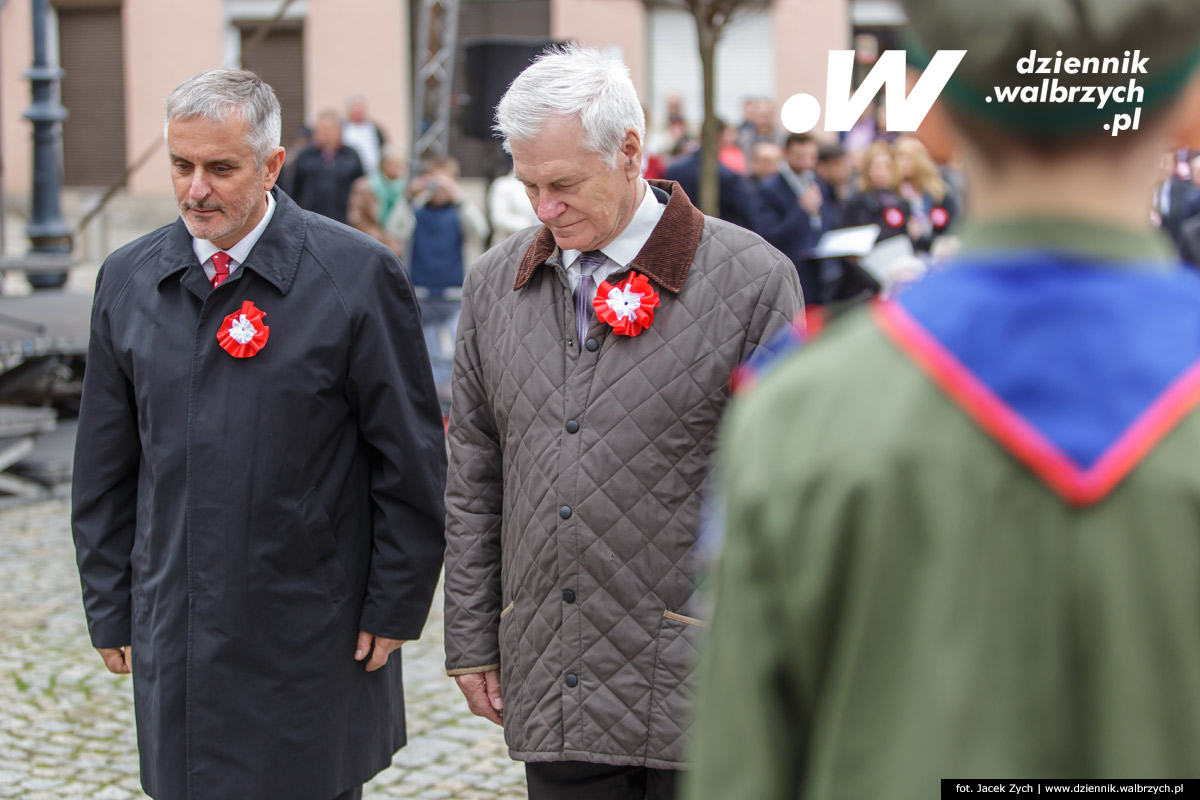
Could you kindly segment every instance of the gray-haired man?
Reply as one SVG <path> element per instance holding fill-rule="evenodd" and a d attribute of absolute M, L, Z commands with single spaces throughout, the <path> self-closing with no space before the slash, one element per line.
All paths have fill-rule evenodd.
<path fill-rule="evenodd" d="M 216 69 L 186 80 L 168 99 L 165 131 L 180 219 L 109 256 L 98 278 L 77 445 L 73 502 L 74 533 L 91 638 L 111 672 L 133 672 L 143 787 L 158 800 L 324 800 L 360 797 L 362 782 L 386 766 L 405 739 L 401 674 L 395 647 L 421 633 L 442 559 L 444 444 L 439 410 L 410 285 L 391 251 L 352 229 L 301 209 L 274 186 L 285 153 L 279 146 L 279 105 L 270 87 L 249 72 Z"/>
<path fill-rule="evenodd" d="M 692 659 L 700 621 L 691 617 L 691 558 L 704 479 L 733 369 L 764 339 L 791 320 L 801 307 L 797 276 L 790 262 L 756 235 L 698 212 L 674 182 L 649 184 L 640 177 L 644 116 L 624 64 L 597 51 L 573 47 L 544 56 L 515 80 L 498 108 L 499 127 L 542 225 L 517 233 L 482 257 L 466 278 L 456 354 L 450 427 L 451 459 L 447 497 L 446 662 L 475 713 L 503 724 L 512 757 L 526 761 L 530 798 L 669 798 L 684 762 Z"/>

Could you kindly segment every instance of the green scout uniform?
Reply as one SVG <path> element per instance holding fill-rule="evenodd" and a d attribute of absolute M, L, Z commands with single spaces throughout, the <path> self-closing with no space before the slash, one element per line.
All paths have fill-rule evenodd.
<path fill-rule="evenodd" d="M 937 796 L 939 777 L 1193 777 L 1200 773 L 1200 476 L 1200 414 L 1188 414 L 1107 497 L 1085 509 L 1065 500 L 934 385 L 865 312 L 848 315 L 762 380 L 748 400 L 737 403 L 727 426 L 721 471 L 726 486 L 728 534 L 716 583 L 718 603 L 700 700 L 702 719 L 693 756 L 698 772 L 689 800 L 793 798 L 925 798 Z M 1106 232 L 1112 254 L 1162 247 Z M 1031 224 L 980 233 L 1007 239 L 1043 226 Z M 1079 225 L 1074 234 L 1097 245 L 1098 232 Z M 1061 243 L 1070 238 L 1067 222 L 1049 228 Z"/>
<path fill-rule="evenodd" d="M 1093 223 L 1060 219 L 1014 221 L 966 230 L 957 259 L 890 300 L 846 315 L 803 349 L 777 362 L 729 412 L 719 470 L 725 487 L 726 534 L 715 584 L 716 609 L 703 671 L 687 800 L 906 799 L 938 797 L 941 778 L 1191 778 L 1200 776 L 1200 319 L 1200 276 L 1177 265 L 1162 238 Z M 1008 106 L 986 102 L 987 87 L 1015 83 L 1015 62 L 1036 47 L 1045 56 L 1119 56 L 1138 47 L 1150 60 L 1143 120 L 1177 96 L 1200 54 L 1200 4 L 1192 0 L 933 0 L 907 3 L 913 31 L 927 52 L 964 47 L 968 53 L 943 95 L 957 115 L 1055 158 L 1055 137 L 1094 135 L 1113 110 Z M 1077 84 L 1125 81 L 1130 76 L 1058 75 Z"/>

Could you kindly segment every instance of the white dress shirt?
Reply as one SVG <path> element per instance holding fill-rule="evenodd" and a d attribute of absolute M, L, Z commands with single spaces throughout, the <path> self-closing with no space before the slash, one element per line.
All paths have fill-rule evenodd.
<path fill-rule="evenodd" d="M 230 256 L 229 273 L 231 277 L 241 265 L 261 236 L 273 215 L 276 205 L 272 195 L 268 191 L 267 196 L 267 209 L 259 223 L 244 237 L 232 247 L 225 251 Z M 220 248 L 210 241 L 193 237 L 193 250 L 202 265 L 206 275 L 211 283 L 215 276 L 216 271 L 211 259 L 215 253 L 220 252 Z"/>
<path fill-rule="evenodd" d="M 616 266 L 606 270 L 607 262 L 592 270 L 594 279 L 591 283 L 589 300 L 594 299 L 598 285 L 602 279 L 626 270 L 646 243 L 664 212 L 665 208 L 658 200 L 648 183 L 643 178 L 644 195 L 631 220 L 615 239 L 599 250 Z M 562 259 L 573 293 L 578 289 L 582 279 L 582 266 L 579 262 L 581 251 L 572 249 L 562 251 Z M 594 274 L 605 269 L 606 275 Z"/>

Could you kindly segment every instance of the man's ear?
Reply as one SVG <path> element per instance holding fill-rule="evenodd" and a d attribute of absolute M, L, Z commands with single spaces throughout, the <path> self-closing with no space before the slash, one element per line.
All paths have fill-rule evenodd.
<path fill-rule="evenodd" d="M 641 176 L 642 144 L 636 131 L 631 128 L 626 131 L 621 147 L 620 156 L 618 167 L 634 177 Z"/>
<path fill-rule="evenodd" d="M 285 149 L 282 147 L 277 147 L 267 159 L 264 165 L 264 187 L 265 191 L 269 191 L 273 188 L 277 181 L 285 158 Z"/>
<path fill-rule="evenodd" d="M 915 133 L 925 146 L 936 163 L 943 164 L 953 161 L 956 149 L 953 129 L 941 99 L 939 97 L 934 103 Z M 906 72 L 906 92 L 910 94 L 921 74 L 910 67 Z"/>
<path fill-rule="evenodd" d="M 1177 149 L 1181 148 L 1200 149 L 1200 71 L 1191 78 L 1191 79 L 1175 102 L 1176 107 L 1175 120 L 1170 133 L 1172 147 Z"/>

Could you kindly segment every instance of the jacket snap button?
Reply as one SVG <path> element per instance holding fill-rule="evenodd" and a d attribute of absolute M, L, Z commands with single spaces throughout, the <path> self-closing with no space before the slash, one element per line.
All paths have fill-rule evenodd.
<path fill-rule="evenodd" d="M 580 427 L 579 423 L 575 420 L 568 420 L 565 426 L 568 433 L 574 434 L 577 433 Z"/>
<path fill-rule="evenodd" d="M 586 349 L 591 352 L 594 352 L 599 349 L 599 343 L 594 338 L 590 338 L 586 340 L 585 345 Z"/>
<path fill-rule="evenodd" d="M 572 514 L 572 510 L 569 506 L 563 505 L 559 510 L 560 517 L 565 520 L 569 518 Z"/>
<path fill-rule="evenodd" d="M 565 679 L 566 685 L 570 688 L 574 688 L 578 683 L 578 677 L 574 674 L 568 674 Z"/>
<path fill-rule="evenodd" d="M 567 603 L 574 603 L 576 598 L 575 593 L 571 590 L 567 589 L 562 592 L 563 600 Z"/>

